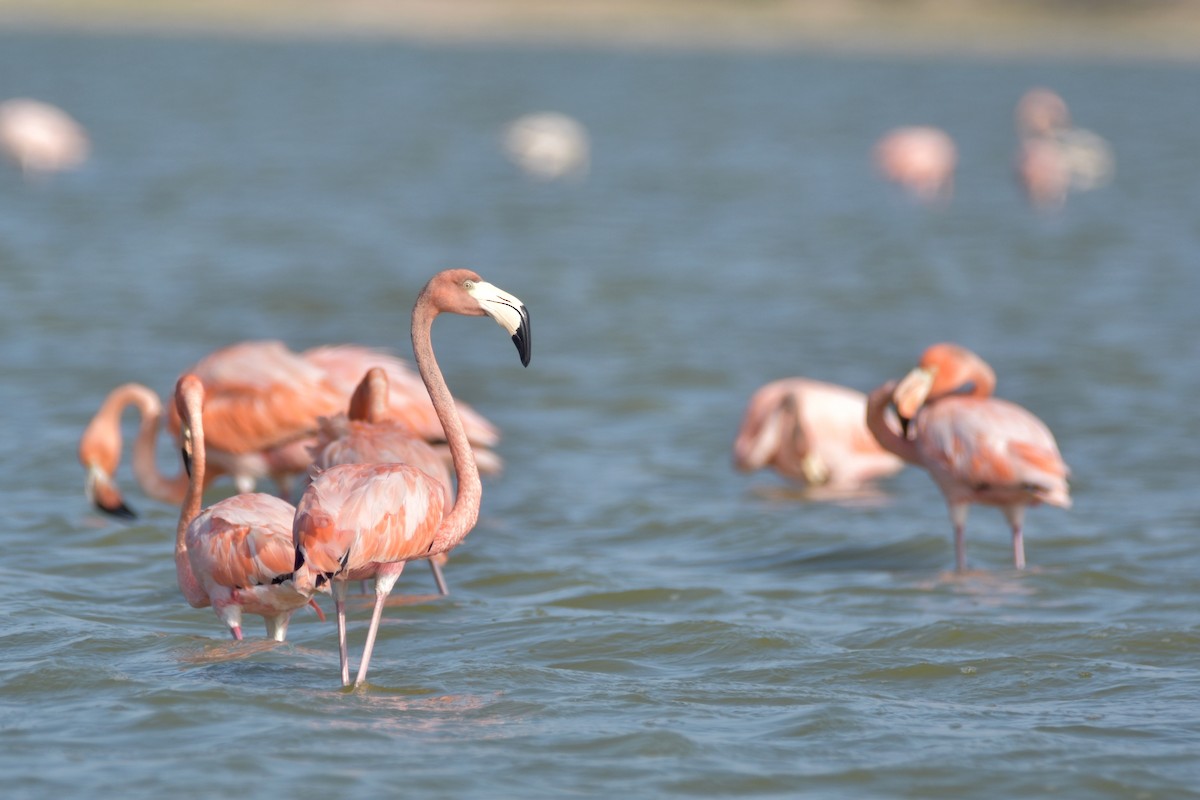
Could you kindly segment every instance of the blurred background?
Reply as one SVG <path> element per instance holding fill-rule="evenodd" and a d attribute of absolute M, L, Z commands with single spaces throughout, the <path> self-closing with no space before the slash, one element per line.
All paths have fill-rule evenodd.
<path fill-rule="evenodd" d="M 732 1 L 177 2 L 0 0 L 0 480 L 7 489 L 0 752 L 6 797 L 200 796 L 264 785 L 298 798 L 402 791 L 429 797 L 700 796 L 779 797 L 1199 797 L 1197 460 L 1200 320 L 1200 4 L 1194 2 Z M 408 319 L 417 291 L 437 269 L 467 265 L 528 304 L 534 357 L 524 370 L 503 333 L 477 319 L 438 319 L 433 340 L 452 391 L 499 427 L 503 472 L 485 479 L 481 523 L 445 566 L 451 594 L 439 600 L 418 564 L 400 579 L 363 691 L 339 690 L 334 626 L 299 613 L 283 646 L 266 646 L 254 619 L 236 646 L 211 612 L 183 602 L 170 555 L 179 509 L 140 490 L 126 454 L 116 474 L 137 519 L 111 520 L 89 506 L 76 447 L 109 390 L 135 380 L 165 398 L 187 366 L 231 342 L 277 338 L 294 350 L 351 341 L 409 356 Z M 768 381 L 801 375 L 865 391 L 908 372 L 927 345 L 946 339 L 973 348 L 997 370 L 997 394 L 1029 409 L 1050 427 L 1071 470 L 1072 509 L 1032 508 L 1026 518 L 1027 570 L 1013 570 L 1008 526 L 995 508 L 974 507 L 966 532 L 969 573 L 955 574 L 947 507 L 929 476 L 916 467 L 833 496 L 773 471 L 737 472 L 731 449 L 750 396 Z M 159 468 L 174 475 L 179 451 L 167 435 L 158 440 Z M 366 613 L 353 609 L 351 652 L 360 646 Z M 121 424 L 127 448 L 139 422 L 131 409 Z"/>

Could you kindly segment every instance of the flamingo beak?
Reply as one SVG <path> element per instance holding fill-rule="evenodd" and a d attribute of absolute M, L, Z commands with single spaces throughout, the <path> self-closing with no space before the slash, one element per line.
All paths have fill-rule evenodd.
<path fill-rule="evenodd" d="M 898 416 L 902 433 L 906 439 L 910 436 L 910 424 L 928 397 L 934 382 L 934 370 L 918 367 L 910 371 L 896 386 L 893 392 L 893 403 Z"/>
<path fill-rule="evenodd" d="M 474 283 L 470 291 L 479 303 L 483 311 L 509 333 L 518 351 L 523 366 L 528 366 L 531 356 L 531 333 L 529 313 L 522 301 L 510 294 L 487 282 L 480 281 Z"/>
<path fill-rule="evenodd" d="M 119 490 L 108 473 L 97 466 L 93 465 L 88 468 L 85 480 L 85 493 L 90 502 L 99 510 L 114 517 L 125 519 L 132 519 L 137 517 L 136 513 L 125 504 Z"/>

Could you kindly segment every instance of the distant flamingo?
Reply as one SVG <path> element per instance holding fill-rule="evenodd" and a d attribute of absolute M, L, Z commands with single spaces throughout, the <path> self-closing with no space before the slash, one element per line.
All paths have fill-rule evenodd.
<path fill-rule="evenodd" d="M 956 569 L 961 572 L 966 569 L 964 531 L 970 503 L 999 506 L 1011 527 L 1015 568 L 1025 568 L 1023 521 L 1026 507 L 1045 503 L 1069 509 L 1068 469 L 1048 428 L 1028 411 L 1012 403 L 991 396 L 995 386 L 994 371 L 978 355 L 957 345 L 942 343 L 928 347 L 917 366 L 900 381 L 889 381 L 872 392 L 867 400 L 867 426 L 883 446 L 900 457 L 927 470 L 944 495 L 954 529 Z M 903 434 L 896 433 L 885 422 L 885 411 L 893 403 L 902 421 Z"/>
<path fill-rule="evenodd" d="M 511 334 L 524 365 L 529 363 L 531 342 L 528 312 L 518 299 L 488 283 L 469 270 L 457 269 L 437 273 L 419 294 L 412 315 L 411 335 L 417 366 L 444 429 L 454 463 L 459 494 L 448 512 L 445 485 L 421 470 L 405 464 L 346 464 L 331 467 L 317 475 L 299 501 L 293 531 L 297 553 L 294 581 L 298 591 L 309 592 L 330 580 L 337 610 L 342 685 L 350 684 L 345 621 L 346 581 L 375 577 L 376 600 L 355 685 L 364 683 L 384 603 L 407 561 L 445 553 L 460 543 L 477 522 L 482 490 L 477 466 L 459 414 L 435 358 L 430 338 L 433 319 L 441 313 L 491 317 Z"/>
<path fill-rule="evenodd" d="M 352 396 L 348 413 L 330 418 L 321 418 L 317 443 L 312 447 L 314 475 L 334 465 L 354 463 L 406 463 L 424 472 L 443 486 L 449 500 L 453 495 L 453 485 L 450 470 L 443 456 L 424 440 L 417 437 L 406 427 L 388 419 L 389 378 L 386 369 L 373 366 L 366 374 Z M 446 596 L 448 590 L 441 568 L 448 559 L 445 553 L 428 559 L 439 593 Z"/>
<path fill-rule="evenodd" d="M 876 168 L 885 179 L 899 185 L 920 201 L 928 204 L 949 202 L 953 195 L 955 170 L 957 165 L 957 149 L 953 140 L 944 130 L 929 126 L 908 126 L 894 129 L 885 134 L 874 147 L 873 156 Z"/>
<path fill-rule="evenodd" d="M 233 475 L 239 491 L 251 491 L 259 478 L 270 477 L 287 496 L 294 478 L 308 470 L 319 417 L 344 411 L 358 379 L 371 365 L 384 367 L 395 389 L 390 393 L 389 418 L 409 426 L 418 435 L 438 443 L 444 437 L 422 384 L 415 379 L 407 362 L 385 352 L 356 345 L 321 347 L 297 354 L 278 341 L 248 341 L 214 351 L 186 371 L 202 379 L 208 394 L 205 412 L 210 457 L 213 462 L 209 482 L 221 474 Z M 143 491 L 153 499 L 172 504 L 180 503 L 188 481 L 185 474 L 167 477 L 158 469 L 156 447 L 162 407 L 153 391 L 138 384 L 126 384 L 112 391 L 85 430 L 79 445 L 79 458 L 87 473 L 86 486 L 89 498 L 100 510 L 120 516 L 133 516 L 114 481 L 122 450 L 120 423 L 123 410 L 132 403 L 143 418 L 133 449 L 134 474 Z M 494 426 L 467 405 L 459 403 L 470 440 L 480 451 L 485 471 L 498 471 L 502 462 L 490 449 L 500 438 Z M 179 415 L 171 406 L 167 411 L 167 427 L 176 439 L 179 435 Z M 346 378 L 351 369 L 358 377 Z"/>
<path fill-rule="evenodd" d="M 1040 210 L 1056 210 L 1064 205 L 1070 190 L 1087 191 L 1102 186 L 1111 180 L 1114 170 L 1114 159 L 1110 145 L 1095 132 L 1073 126 L 1067 103 L 1056 92 L 1044 87 L 1034 87 L 1022 96 L 1016 107 L 1015 120 L 1019 141 L 1014 167 L 1018 181 L 1030 204 Z"/>
<path fill-rule="evenodd" d="M 205 435 L 202 410 L 205 397 L 204 386 L 196 375 L 186 374 L 176 383 L 175 402 L 182 419 L 182 448 L 191 476 L 181 509 L 176 538 L 175 553 L 178 584 L 190 605 L 199 608 L 211 605 L 218 617 L 229 627 L 234 639 L 242 640 L 241 624 L 243 612 L 264 616 L 268 636 L 277 641 L 284 641 L 292 612 L 310 603 L 310 595 L 300 594 L 284 578 L 294 569 L 295 554 L 291 531 L 295 510 L 289 503 L 271 495 L 256 493 L 235 495 L 200 511 L 206 464 Z"/>
<path fill-rule="evenodd" d="M 586 128 L 577 120 L 559 112 L 539 112 L 524 115 L 509 123 L 504 129 L 503 138 L 504 149 L 510 160 L 531 177 L 541 180 L 585 177 L 589 168 L 589 143 Z"/>
<path fill-rule="evenodd" d="M 735 466 L 742 471 L 753 471 L 770 466 L 786 478 L 813 486 L 828 486 L 832 488 L 856 488 L 871 481 L 894 473 L 904 467 L 904 462 L 881 447 L 865 426 L 866 396 L 852 389 L 806 378 L 786 378 L 763 385 L 751 397 L 733 447 Z"/>
<path fill-rule="evenodd" d="M 82 126 L 62 109 L 41 101 L 24 98 L 15 98 L 0 103 L 0 150 L 12 160 L 28 178 L 74 168 L 86 161 L 90 148 L 88 137 Z"/>

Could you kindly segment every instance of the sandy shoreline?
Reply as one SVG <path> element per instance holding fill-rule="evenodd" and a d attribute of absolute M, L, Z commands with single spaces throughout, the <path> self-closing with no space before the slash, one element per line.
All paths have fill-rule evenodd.
<path fill-rule="evenodd" d="M 0 0 L 0 29 L 225 33 L 257 36 L 372 37 L 451 42 L 524 42 L 627 46 L 800 49 L 906 53 L 982 54 L 991 56 L 1094 57 L 1200 61 L 1200 1 L 1078 4 L 1055 0 L 913 0 L 890 2 L 879 0 L 265 0 Z"/>

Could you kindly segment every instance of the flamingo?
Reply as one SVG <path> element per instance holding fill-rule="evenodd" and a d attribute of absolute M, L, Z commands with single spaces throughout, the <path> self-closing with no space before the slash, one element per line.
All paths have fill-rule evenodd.
<path fill-rule="evenodd" d="M 237 641 L 243 639 L 241 625 L 243 612 L 264 616 L 268 636 L 276 641 L 284 641 L 292 612 L 310 603 L 324 619 L 310 595 L 300 593 L 281 577 L 290 574 L 296 561 L 291 529 L 296 509 L 284 500 L 264 493 L 238 494 L 200 511 L 206 466 L 206 452 L 203 413 L 205 390 L 199 377 L 187 373 L 176 382 L 175 403 L 182 420 L 182 450 L 190 476 L 177 527 L 175 554 L 178 585 L 192 608 L 211 606 Z"/>
<path fill-rule="evenodd" d="M 856 488 L 875 479 L 895 473 L 903 467 L 903 461 L 880 446 L 864 425 L 866 396 L 850 388 L 805 378 L 796 377 L 777 380 L 762 386 L 751 396 L 733 447 L 735 468 L 747 472 L 770 466 L 785 477 L 812 486 L 827 486 L 833 488 Z"/>
<path fill-rule="evenodd" d="M 1040 210 L 1056 210 L 1063 206 L 1070 191 L 1086 191 L 1098 188 L 1111 180 L 1114 170 L 1114 159 L 1111 146 L 1099 135 L 1091 131 L 1073 126 L 1069 109 L 1064 99 L 1053 90 L 1043 87 L 1035 87 L 1024 94 L 1018 102 L 1015 115 L 1019 144 L 1014 166 L 1017 179 L 1030 204 Z"/>
<path fill-rule="evenodd" d="M 294 478 L 309 469 L 318 417 L 332 415 L 345 408 L 359 378 L 347 378 L 351 371 L 359 377 L 371 366 L 383 366 L 396 390 L 389 394 L 389 417 L 409 426 L 416 435 L 438 442 L 444 436 L 424 390 L 405 361 L 383 351 L 357 345 L 324 346 L 296 354 L 279 341 L 249 341 L 231 345 L 211 353 L 186 371 L 202 379 L 208 394 L 205 410 L 209 453 L 213 463 L 207 482 L 226 474 L 233 476 L 240 492 L 252 491 L 258 479 L 269 475 L 286 495 Z M 150 498 L 172 504 L 181 503 L 187 484 L 187 475 L 166 476 L 157 468 L 156 445 L 163 409 L 154 392 L 141 384 L 120 385 L 109 394 L 85 430 L 79 445 L 79 459 L 86 472 L 85 488 L 89 498 L 100 510 L 119 516 L 133 516 L 114 480 L 122 449 L 120 419 L 125 408 L 133 404 L 142 417 L 133 449 L 134 475 L 142 489 Z M 460 404 L 469 438 L 480 451 L 480 462 L 487 473 L 499 471 L 502 460 L 489 449 L 500 439 L 495 427 L 470 407 Z M 167 429 L 179 440 L 179 417 L 172 404 L 165 413 Z"/>
<path fill-rule="evenodd" d="M 927 348 L 918 365 L 901 380 L 887 382 L 868 395 L 866 424 L 882 446 L 901 458 L 926 469 L 943 493 L 953 525 L 956 569 L 961 573 L 966 569 L 964 532 L 970 503 L 999 506 L 1011 527 L 1014 567 L 1025 568 L 1023 521 L 1026 508 L 1044 503 L 1065 508 L 1072 506 L 1067 479 L 1069 473 L 1052 434 L 1043 422 L 1019 405 L 991 396 L 995 386 L 994 370 L 978 355 L 956 344 L 940 343 Z M 888 405 L 894 405 L 901 421 L 901 434 L 891 429 L 884 420 Z"/>
<path fill-rule="evenodd" d="M 76 168 L 87 159 L 90 148 L 88 137 L 82 126 L 62 109 L 41 101 L 25 98 L 15 98 L 0 103 L 0 150 L 15 162 L 25 176 L 30 177 Z"/>
<path fill-rule="evenodd" d="M 309 593 L 328 580 L 335 598 L 342 683 L 350 686 L 345 617 L 346 582 L 375 577 L 375 602 L 355 685 L 365 682 L 384 603 L 407 561 L 446 553 L 462 541 L 478 520 L 482 490 L 478 469 L 459 414 L 435 358 L 430 338 L 432 323 L 439 313 L 490 317 L 511 335 L 524 366 L 529 364 L 531 346 L 529 316 L 521 300 L 484 281 L 471 270 L 455 269 L 437 273 L 419 294 L 412 313 L 411 335 L 417 367 L 446 435 L 454 464 L 458 493 L 448 512 L 445 485 L 414 466 L 399 463 L 334 465 L 316 475 L 298 503 L 293 532 L 296 549 L 295 588 Z"/>
<path fill-rule="evenodd" d="M 905 126 L 888 131 L 874 146 L 873 157 L 876 168 L 885 179 L 901 186 L 917 199 L 927 204 L 949 201 L 953 196 L 955 170 L 957 165 L 957 150 L 953 139 L 942 129 L 930 126 Z"/>
<path fill-rule="evenodd" d="M 503 147 L 509 159 L 528 175 L 539 180 L 549 181 L 561 178 L 581 178 L 587 175 L 589 167 L 589 142 L 586 128 L 574 118 L 558 112 L 536 112 L 519 117 L 506 125 L 503 134 Z"/>
<path fill-rule="evenodd" d="M 321 418 L 317 442 L 311 449 L 314 469 L 318 472 L 338 464 L 355 463 L 405 463 L 415 467 L 438 481 L 451 498 L 453 491 L 450 470 L 443 456 L 425 440 L 415 437 L 408 428 L 388 419 L 389 380 L 387 371 L 381 367 L 372 367 L 367 372 L 352 396 L 348 413 L 330 418 Z M 428 559 L 439 593 L 447 596 L 448 590 L 441 568 L 447 559 L 445 553 Z"/>

